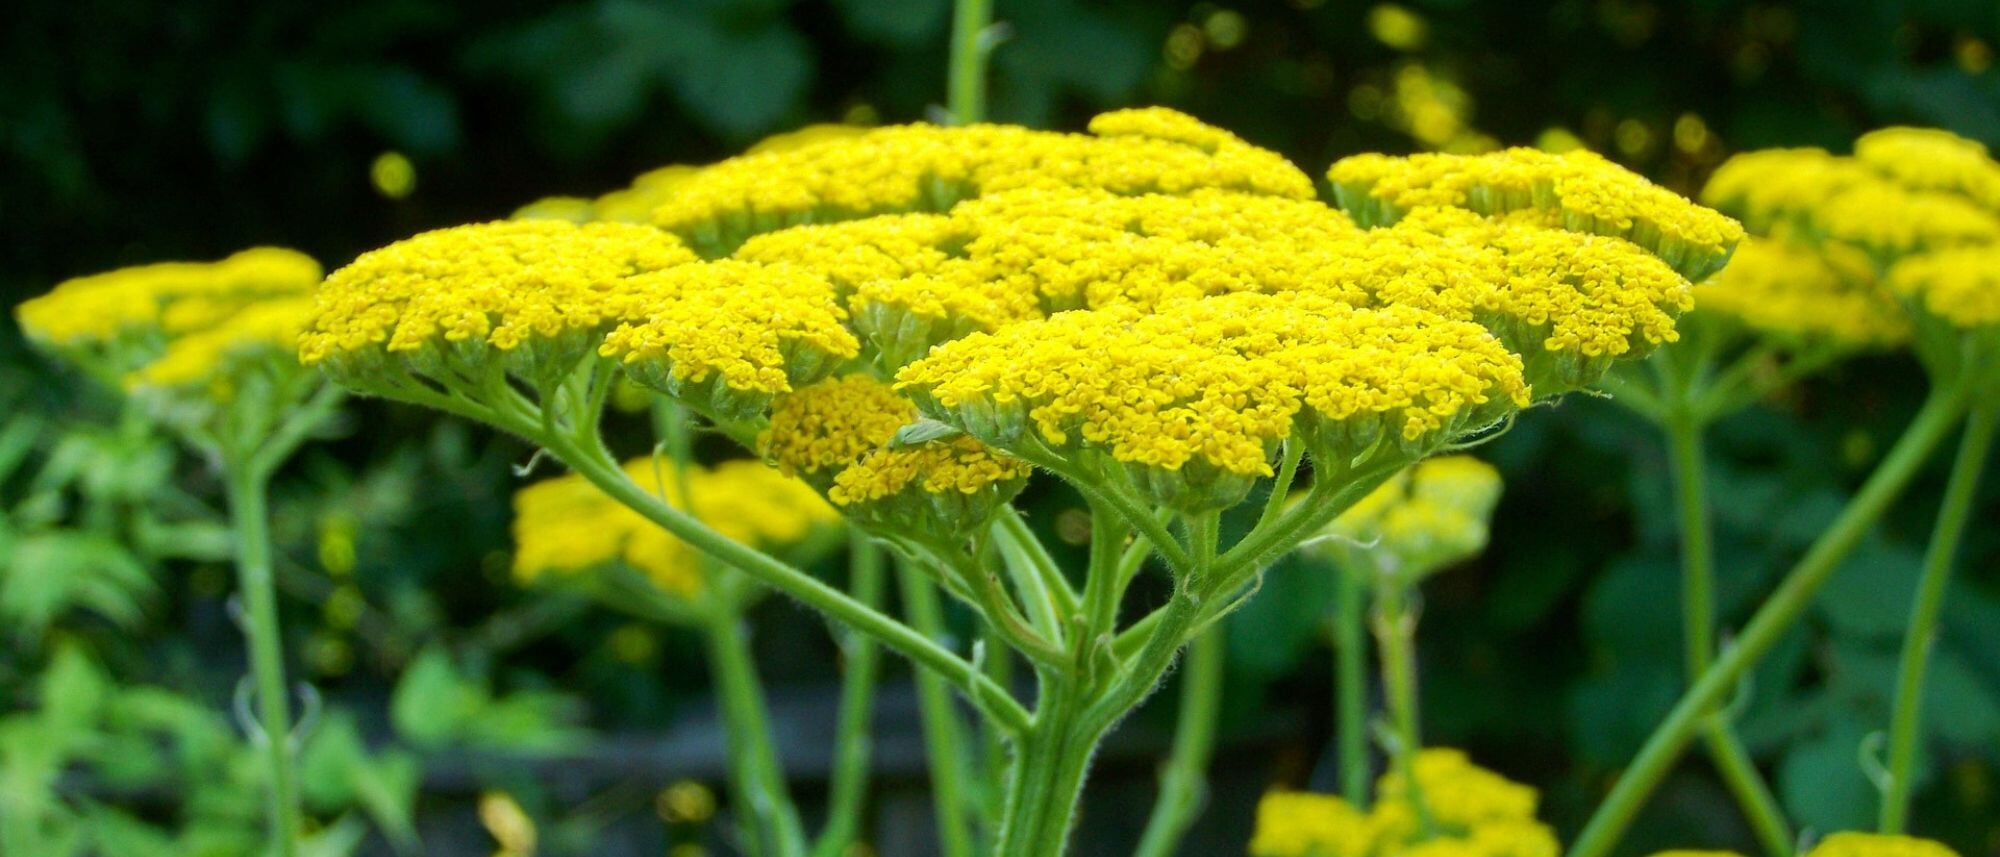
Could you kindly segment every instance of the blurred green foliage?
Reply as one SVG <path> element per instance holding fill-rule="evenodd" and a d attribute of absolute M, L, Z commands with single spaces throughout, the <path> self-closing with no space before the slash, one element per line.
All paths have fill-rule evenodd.
<path fill-rule="evenodd" d="M 213 258 L 252 243 L 296 245 L 334 267 L 368 248 L 428 227 L 496 217 L 543 194 L 597 194 L 659 164 L 705 162 L 807 121 L 896 122 L 926 118 L 942 100 L 946 5 L 938 0 L 546 0 L 167 3 L 21 0 L 0 27 L 1 305 L 80 273 L 166 258 Z M 1684 190 L 1731 151 L 1773 145 L 1843 146 L 1863 129 L 1899 122 L 1937 125 L 2000 145 L 2000 4 L 1943 0 L 1480 0 L 1187 2 L 996 0 L 1004 40 L 993 56 L 993 118 L 1070 129 L 1103 107 L 1167 103 L 1286 153 L 1311 171 L 1355 150 L 1404 151 L 1478 132 L 1508 144 L 1572 138 Z M 303 756 L 327 848 L 483 847 L 465 783 L 517 793 L 535 816 L 595 832 L 621 818 L 648 826 L 650 796 L 676 772 L 627 773 L 597 794 L 541 782 L 523 757 L 588 751 L 609 733 L 655 734 L 701 700 L 693 640 L 509 583 L 506 498 L 526 452 L 511 440 L 365 401 L 343 440 L 311 449 L 282 477 L 276 513 L 290 653 L 328 702 Z M 258 829 L 248 744 L 226 712 L 241 666 L 213 473 L 89 388 L 24 354 L 10 326 L 0 337 L 0 634 L 0 852 L 244 853 Z M 1646 425 L 1582 398 L 1531 416 L 1484 451 L 1509 478 L 1490 552 L 1428 587 L 1422 644 L 1429 734 L 1545 788 L 1551 818 L 1570 831 L 1674 697 L 1681 682 L 1671 508 L 1663 451 Z M 1933 472 L 1822 596 L 1815 617 L 1742 692 L 1744 733 L 1799 821 L 1822 830 L 1868 822 L 1873 793 L 1859 758 L 1885 720 L 1894 649 L 1941 476 Z M 1737 621 L 1832 513 L 1913 410 L 1920 373 L 1905 359 L 1866 359 L 1719 426 L 1713 461 L 1725 624 Z M 1257 787 L 1274 780 L 1327 786 L 1326 574 L 1288 560 L 1233 629 L 1225 734 L 1269 744 L 1273 754 L 1221 754 L 1239 793 L 1222 790 L 1188 847 L 1235 852 Z M 1933 743 L 1916 823 L 1973 855 L 2000 845 L 2000 528 L 1976 525 L 1968 535 L 1931 682 Z M 1725 792 L 1697 759 L 1654 801 L 1632 845 L 1747 845 Z M 760 643 L 777 690 L 819 687 L 834 654 L 817 622 L 770 622 Z M 1098 825 L 1141 813 L 1151 766 L 1107 767 Z M 392 150 L 415 164 L 415 193 L 393 199 L 370 185 L 370 163 Z M 1074 498 L 1042 486 L 1029 505 L 1060 546 Z M 1976 521 L 2000 521 L 2000 479 L 1988 478 Z M 1274 711 L 1302 714 L 1297 734 L 1270 735 Z M 1170 702 L 1140 713 L 1135 731 L 1166 723 Z M 655 833 L 617 841 L 657 851 Z"/>

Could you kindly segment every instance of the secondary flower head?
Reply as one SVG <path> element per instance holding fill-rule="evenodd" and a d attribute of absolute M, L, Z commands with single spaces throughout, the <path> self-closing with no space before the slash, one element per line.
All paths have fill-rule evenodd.
<path fill-rule="evenodd" d="M 661 591 L 687 599 L 704 591 L 707 567 L 701 555 L 634 511 L 607 496 L 580 475 L 570 474 L 536 482 L 517 491 L 514 498 L 515 575 L 526 584 L 548 577 L 581 574 L 618 561 L 646 575 Z M 836 523 L 839 517 L 807 486 L 756 461 L 734 460 L 710 468 L 694 466 L 679 474 L 671 462 L 638 457 L 623 465 L 628 477 L 732 539 L 767 550 L 779 551 L 800 545 Z M 678 494 L 683 477 L 688 497 Z"/>
<path fill-rule="evenodd" d="M 311 257 L 283 248 L 263 247 L 246 250 L 214 263 L 172 262 L 130 267 L 65 281 L 46 294 L 24 302 L 15 310 L 23 331 L 30 340 L 61 351 L 99 351 L 136 340 L 158 342 L 159 338 L 197 331 L 221 321 L 246 306 L 269 299 L 308 294 L 320 283 L 321 268 Z M 115 367 L 120 372 L 138 368 L 129 364 Z"/>
<path fill-rule="evenodd" d="M 1459 750 L 1435 748 L 1420 751 L 1414 763 L 1419 795 L 1433 828 L 1426 834 L 1408 788 L 1400 776 L 1388 775 L 1377 783 L 1377 801 L 1367 813 L 1359 811 L 1340 797 L 1281 793 L 1268 794 L 1260 804 L 1250 851 L 1252 857 L 1552 857 L 1560 850 L 1552 829 L 1535 818 L 1538 798 L 1533 788 L 1511 782 L 1474 764 Z"/>
<path fill-rule="evenodd" d="M 1866 344 L 1908 340 L 1934 373 L 1985 372 L 2000 358 L 2000 279 L 1992 273 L 2000 252 L 2000 166 L 1979 143 L 1936 129 L 1890 128 L 1863 135 L 1850 158 L 1814 150 L 1775 150 L 1737 155 L 1716 172 L 1703 196 L 1718 205 L 1743 211 L 1782 244 L 1759 251 L 1733 286 L 1728 272 L 1701 299 L 1766 329 L 1788 327 Z"/>
<path fill-rule="evenodd" d="M 973 438 L 948 432 L 936 438 L 898 441 L 899 431 L 919 418 L 913 405 L 882 382 L 858 373 L 804 388 L 779 399 L 759 443 L 766 457 L 786 473 L 796 473 L 824 491 L 837 507 L 866 527 L 918 534 L 963 533 L 984 525 L 1023 488 L 1030 471 L 1026 464 L 993 452 Z"/>
<path fill-rule="evenodd" d="M 1361 308 L 1304 293 L 1239 293 L 1174 304 L 1170 311 L 1147 315 L 1130 310 L 1074 311 L 950 342 L 898 373 L 898 384 L 928 415 L 960 427 L 991 446 L 1033 458 L 1042 447 L 1122 465 L 1159 502 L 1187 509 L 1219 508 L 1240 501 L 1257 477 L 1269 475 L 1275 446 L 1297 431 L 1317 459 L 1352 462 L 1382 445 L 1417 457 L 1530 401 L 1518 360 L 1481 327 L 1409 307 Z"/>
<path fill-rule="evenodd" d="M 1364 225 L 1392 224 L 1411 209 L 1421 207 L 1461 207 L 1486 215 L 1535 210 L 1550 215 L 1556 224 L 1571 231 L 1626 239 L 1661 258 L 1690 280 L 1698 280 L 1721 268 L 1744 231 L 1734 220 L 1694 204 L 1586 150 L 1552 154 L 1533 149 L 1517 148 L 1479 155 L 1421 154 L 1400 158 L 1371 154 L 1353 156 L 1335 163 L 1328 173 L 1342 207 Z"/>
<path fill-rule="evenodd" d="M 1347 564 L 1363 565 L 1410 583 L 1476 555 L 1487 546 L 1491 518 L 1502 488 L 1499 471 L 1479 459 L 1463 455 L 1430 458 L 1397 475 L 1350 507 L 1328 526 L 1325 534 L 1336 537 L 1317 543 Z"/>
<path fill-rule="evenodd" d="M 1282 158 L 1181 114 L 1151 109 L 1104 114 L 1093 121 L 1091 135 L 1063 134 L 997 124 L 949 128 L 925 125 L 892 126 L 777 151 L 750 154 L 708 167 L 677 187 L 654 213 L 654 222 L 710 255 L 728 253 L 752 235 L 801 224 L 852 219 L 908 211 L 945 211 L 961 200 L 1022 186 L 1100 187 L 1120 194 L 1181 193 L 1208 186 L 1306 198 L 1313 194 L 1310 180 Z"/>
<path fill-rule="evenodd" d="M 1807 853 L 1805 857 L 1960 857 L 1955 850 L 1936 841 L 1908 836 L 1853 832 L 1830 834 Z"/>
<path fill-rule="evenodd" d="M 141 266 L 71 280 L 18 308 L 20 321 L 30 340 L 144 401 L 155 416 L 205 446 L 231 435 L 231 444 L 248 447 L 318 386 L 318 376 L 301 370 L 293 346 L 311 311 L 311 290 L 318 284 L 321 269 L 314 260 L 294 251 L 267 247 L 244 251 L 215 263 L 167 263 Z"/>
<path fill-rule="evenodd" d="M 1882 283 L 1873 262 L 1864 251 L 1838 244 L 1816 246 L 1789 229 L 1781 229 L 1770 238 L 1752 237 L 1740 245 L 1729 266 L 1694 289 L 1697 311 L 1700 316 L 1729 319 L 1751 330 L 1791 344 L 1823 343 L 1846 347 L 1879 347 L 1899 344 L 1909 337 L 1909 325 L 1898 305 Z"/>

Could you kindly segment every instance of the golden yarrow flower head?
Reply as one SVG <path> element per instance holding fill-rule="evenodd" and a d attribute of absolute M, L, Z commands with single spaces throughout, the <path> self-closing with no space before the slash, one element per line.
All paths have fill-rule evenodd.
<path fill-rule="evenodd" d="M 1127 309 L 1068 312 L 947 343 L 899 372 L 896 385 L 929 416 L 963 429 L 982 442 L 1032 461 L 1056 452 L 1095 468 L 1118 466 L 1155 501 L 1186 510 L 1219 509 L 1241 501 L 1257 478 L 1270 475 L 1275 446 L 1295 433 L 1320 462 L 1355 462 L 1380 452 L 1418 457 L 1529 402 L 1518 357 L 1506 351 L 1484 328 L 1410 307 L 1362 308 L 1302 293 L 1239 293 L 1172 304 L 1169 312 L 1146 315 Z"/>
<path fill-rule="evenodd" d="M 680 598 L 693 598 L 705 590 L 708 566 L 700 553 L 601 491 L 577 473 L 528 484 L 514 494 L 515 575 L 523 584 L 586 573 L 618 561 L 645 575 L 658 589 Z M 644 456 L 624 463 L 627 477 L 735 541 L 765 550 L 794 553 L 837 525 L 839 518 L 811 488 L 756 461 L 732 460 L 712 467 L 690 466 L 682 473 L 673 462 Z M 688 496 L 679 494 L 684 479 Z"/>
<path fill-rule="evenodd" d="M 769 426 L 758 439 L 765 456 L 784 472 L 798 475 L 821 489 L 840 510 L 868 529 L 926 536 L 965 533 L 986 525 L 1024 486 L 1031 469 L 1022 462 L 997 454 L 972 438 L 935 426 L 914 425 L 919 418 L 914 406 L 883 383 L 859 373 L 823 382 L 781 397 L 773 407 Z M 936 436 L 913 436 L 906 428 Z"/>
<path fill-rule="evenodd" d="M 1363 226 L 1389 225 L 1417 207 L 1460 207 L 1490 216 L 1522 211 L 1541 211 L 1563 229 L 1627 240 L 1662 259 L 1689 280 L 1699 280 L 1720 269 L 1743 234 L 1742 227 L 1732 219 L 1692 203 L 1595 154 L 1582 150 L 1553 154 L 1534 149 L 1516 148 L 1478 155 L 1420 154 L 1400 158 L 1374 154 L 1352 156 L 1335 163 L 1327 173 L 1340 205 Z"/>
<path fill-rule="evenodd" d="M 925 125 L 892 126 L 780 150 L 749 154 L 710 166 L 677 187 L 654 213 L 654 223 L 687 239 L 691 245 L 712 256 L 729 253 L 750 236 L 793 226 L 913 211 L 943 212 L 962 200 L 1021 186 L 1097 187 L 1123 194 L 1180 193 L 1208 186 L 1306 198 L 1313 194 L 1310 180 L 1281 157 L 1172 111 L 1152 109 L 1105 114 L 1092 122 L 1092 136 L 1038 131 L 1013 126 L 981 125 L 948 128 Z"/>
<path fill-rule="evenodd" d="M 1939 842 L 1918 837 L 1857 832 L 1841 832 L 1827 836 L 1806 853 L 1806 857 L 1960 857 L 1955 850 Z"/>
<path fill-rule="evenodd" d="M 1271 793 L 1261 801 L 1250 850 L 1251 857 L 1555 857 L 1560 849 L 1552 829 L 1535 818 L 1538 797 L 1532 788 L 1512 782 L 1474 764 L 1458 749 L 1433 748 L 1420 751 L 1413 764 L 1424 815 L 1419 815 L 1408 787 L 1399 775 L 1386 775 L 1377 783 L 1375 804 L 1364 814 L 1339 796 Z M 1431 828 L 1426 832 L 1422 818 L 1430 818 Z"/>

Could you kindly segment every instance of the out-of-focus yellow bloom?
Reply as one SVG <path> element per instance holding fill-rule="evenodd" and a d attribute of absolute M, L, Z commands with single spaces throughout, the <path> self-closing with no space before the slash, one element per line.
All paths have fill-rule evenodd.
<path fill-rule="evenodd" d="M 1744 857 L 1737 852 L 1720 850 L 1673 849 L 1656 852 L 1651 857 Z"/>
<path fill-rule="evenodd" d="M 1427 459 L 1384 483 L 1345 511 L 1328 526 L 1327 533 L 1337 538 L 1320 544 L 1342 556 L 1368 555 L 1373 567 L 1409 583 L 1474 556 L 1485 548 L 1489 538 L 1489 523 L 1501 491 L 1501 477 L 1496 469 L 1473 456 L 1453 455 Z"/>
<path fill-rule="evenodd" d="M 1556 857 L 1560 848 L 1551 828 L 1535 819 L 1538 799 L 1534 789 L 1512 782 L 1473 764 L 1459 750 L 1436 748 L 1421 751 L 1413 763 L 1423 807 L 1434 827 L 1429 836 L 1424 835 L 1418 812 L 1401 777 L 1386 775 L 1377 783 L 1377 801 L 1365 814 L 1340 797 L 1276 792 L 1262 799 L 1249 852 L 1254 857 Z"/>
<path fill-rule="evenodd" d="M 509 218 L 516 220 L 550 220 L 574 223 L 585 223 L 596 219 L 592 201 L 586 198 L 569 196 L 552 196 L 542 198 L 516 209 Z"/>
<path fill-rule="evenodd" d="M 1865 133 L 1855 142 L 1855 156 L 1860 162 L 1881 172 L 1905 187 L 1959 194 L 1990 210 L 2000 209 L 2000 164 L 1996 164 L 1983 144 L 1937 129 L 1893 127 Z"/>
<path fill-rule="evenodd" d="M 15 312 L 25 335 L 32 340 L 58 347 L 89 347 L 105 345 L 124 334 L 163 330 L 169 333 L 194 331 L 227 317 L 243 307 L 267 299 L 310 293 L 320 281 L 321 267 L 306 255 L 282 248 L 262 247 L 246 250 L 214 263 L 169 262 L 126 268 L 65 281 L 46 294 L 21 303 Z"/>
<path fill-rule="evenodd" d="M 204 392 L 219 398 L 229 397 L 234 379 L 244 362 L 296 364 L 295 343 L 311 315 L 313 304 L 309 297 L 299 296 L 266 301 L 248 306 L 214 326 L 171 339 L 159 357 L 127 377 L 126 382 L 130 388 L 173 388 Z"/>
<path fill-rule="evenodd" d="M 1401 158 L 1370 154 L 1352 156 L 1335 163 L 1328 173 L 1342 207 L 1364 225 L 1392 224 L 1411 208 L 1438 206 L 1466 208 L 1487 215 L 1536 210 L 1558 215 L 1553 224 L 1572 231 L 1626 239 L 1661 258 L 1691 280 L 1698 280 L 1721 268 L 1744 231 L 1738 223 L 1655 185 L 1595 154 L 1580 150 L 1558 155 L 1524 147 L 1480 155 L 1419 154 Z"/>
<path fill-rule="evenodd" d="M 1888 280 L 1891 291 L 1913 300 L 1924 312 L 1959 328 L 1993 328 L 2000 325 L 2000 245 L 1942 251 L 1909 257 L 1891 269 Z"/>
<path fill-rule="evenodd" d="M 1404 6 L 1392 3 L 1382 3 L 1371 8 L 1368 15 L 1368 26 L 1371 34 L 1384 45 L 1398 50 L 1409 51 L 1421 48 L 1428 38 L 1428 24 L 1420 15 Z"/>
<path fill-rule="evenodd" d="M 706 576 L 701 555 L 628 507 L 607 496 L 580 475 L 570 474 L 533 483 L 517 491 L 514 498 L 515 576 L 526 584 L 548 575 L 578 574 L 617 560 L 643 572 L 663 591 L 684 598 L 702 592 Z M 673 463 L 645 457 L 624 464 L 626 476 L 735 541 L 771 550 L 802 542 L 817 529 L 832 525 L 839 518 L 810 487 L 754 460 L 727 461 L 712 468 L 692 467 L 678 474 Z M 690 499 L 677 496 L 682 476 Z"/>
<path fill-rule="evenodd" d="M 1819 342 L 1860 347 L 1892 346 L 1905 340 L 1910 332 L 1904 315 L 1878 278 L 1873 261 L 1862 251 L 1842 245 L 1813 246 L 1785 230 L 1780 237 L 1747 239 L 1738 248 L 1728 268 L 1696 287 L 1695 298 L 1698 311 L 1732 318 L 1757 331 L 1800 342 Z"/>
<path fill-rule="evenodd" d="M 1259 802 L 1253 836 L 1248 849 L 1251 857 L 1364 857 L 1372 852 L 1375 831 L 1369 826 L 1367 815 L 1340 797 L 1303 792 L 1274 792 L 1263 795 Z"/>
<path fill-rule="evenodd" d="M 1855 832 L 1830 834 L 1807 853 L 1805 857 L 1960 857 L 1955 850 L 1939 842 L 1915 837 Z"/>
<path fill-rule="evenodd" d="M 481 794 L 478 803 L 478 815 L 482 824 L 497 843 L 496 857 L 531 857 L 536 853 L 538 836 L 536 826 L 530 816 L 510 794 L 498 791 L 489 791 Z"/>

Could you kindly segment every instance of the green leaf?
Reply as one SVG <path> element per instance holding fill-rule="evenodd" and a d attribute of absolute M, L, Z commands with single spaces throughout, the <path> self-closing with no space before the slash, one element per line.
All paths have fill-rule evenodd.
<path fill-rule="evenodd" d="M 460 735 L 469 717 L 475 716 L 484 703 L 483 693 L 460 679 L 445 651 L 433 646 L 419 654 L 410 664 L 396 687 L 391 700 L 391 719 L 397 733 L 419 747 L 436 748 Z"/>
<path fill-rule="evenodd" d="M 1837 631 L 1863 638 L 1878 639 L 1900 638 L 1907 625 L 1916 583 L 1921 572 L 1922 558 L 1916 551 L 1871 539 L 1832 575 L 1815 601 L 1815 607 Z"/>
<path fill-rule="evenodd" d="M 86 820 L 94 850 L 103 857 L 154 857 L 175 852 L 173 840 L 166 832 L 121 811 L 103 805 L 91 805 L 87 811 Z"/>
<path fill-rule="evenodd" d="M 1823 831 L 1865 829 L 1872 823 L 1878 799 L 1877 790 L 1864 774 L 1859 761 L 1862 744 L 1869 731 L 1851 719 L 1835 723 L 1822 734 L 1793 747 L 1783 758 L 1777 771 L 1777 786 L 1783 803 L 1797 825 Z"/>
<path fill-rule="evenodd" d="M 85 532 L 55 530 L 22 537 L 0 567 L 0 613 L 28 637 L 38 636 L 54 620 L 72 610 L 94 611 L 122 628 L 134 627 L 142 617 L 141 601 L 155 589 L 147 568 L 115 540 Z"/>

